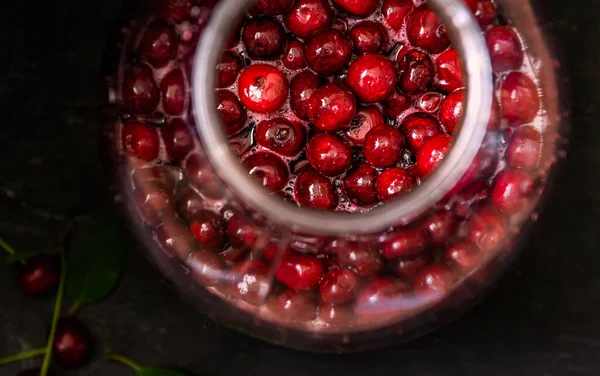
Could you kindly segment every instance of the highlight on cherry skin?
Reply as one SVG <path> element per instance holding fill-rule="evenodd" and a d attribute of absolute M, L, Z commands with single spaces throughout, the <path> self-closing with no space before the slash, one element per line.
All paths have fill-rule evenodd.
<path fill-rule="evenodd" d="M 500 15 L 494 0 L 463 0 L 477 21 L 490 54 L 495 88 L 486 137 L 476 158 L 455 187 L 424 215 L 376 234 L 341 237 L 274 229 L 277 224 L 233 196 L 206 155 L 206 147 L 199 138 L 192 100 L 192 76 L 196 43 L 209 20 L 215 1 L 161 2 L 194 4 L 191 11 L 174 6 L 149 15 L 153 21 L 129 30 L 119 92 L 121 117 L 117 125 L 117 149 L 129 168 L 129 183 L 138 217 L 152 232 L 161 252 L 179 259 L 192 280 L 231 305 L 267 321 L 305 331 L 353 332 L 405 321 L 450 298 L 461 285 L 475 283 L 470 275 L 482 276 L 488 262 L 501 255 L 532 211 L 546 181 L 539 161 L 545 146 L 545 116 L 537 68 L 531 65 L 526 44 L 518 29 Z M 460 134 L 466 103 L 462 60 L 437 15 L 421 0 L 258 0 L 233 30 L 215 70 L 216 83 L 214 107 L 233 150 L 249 177 L 264 187 L 264 192 L 306 212 L 340 212 L 357 217 L 414 193 L 444 161 Z M 30 285 L 26 287 L 35 293 L 45 287 Z"/>

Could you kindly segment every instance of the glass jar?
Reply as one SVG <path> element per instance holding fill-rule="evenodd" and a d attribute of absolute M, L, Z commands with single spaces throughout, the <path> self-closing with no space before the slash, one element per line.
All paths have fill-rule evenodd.
<path fill-rule="evenodd" d="M 405 341 L 434 329 L 463 313 L 487 292 L 517 254 L 518 245 L 537 217 L 539 203 L 564 144 L 564 126 L 553 60 L 529 2 L 506 0 L 378 0 L 358 2 L 343 0 L 285 0 L 263 1 L 137 0 L 109 56 L 107 125 L 102 143 L 127 219 L 158 269 L 185 298 L 222 323 L 268 341 L 303 350 L 332 352 L 365 350 Z M 326 89 L 351 99 L 348 111 L 328 105 Z M 392 66 L 393 75 L 373 74 Z"/>

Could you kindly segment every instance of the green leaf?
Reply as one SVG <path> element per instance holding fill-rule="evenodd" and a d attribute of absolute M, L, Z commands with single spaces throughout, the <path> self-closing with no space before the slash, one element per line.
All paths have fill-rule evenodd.
<path fill-rule="evenodd" d="M 120 223 L 113 221 L 108 221 L 85 228 L 73 230 L 67 250 L 67 295 L 76 307 L 98 302 L 107 296 L 116 286 L 123 268 L 125 251 Z"/>
<path fill-rule="evenodd" d="M 157 367 L 142 367 L 137 370 L 137 375 L 140 376 L 185 376 L 185 374 L 169 369 Z"/>

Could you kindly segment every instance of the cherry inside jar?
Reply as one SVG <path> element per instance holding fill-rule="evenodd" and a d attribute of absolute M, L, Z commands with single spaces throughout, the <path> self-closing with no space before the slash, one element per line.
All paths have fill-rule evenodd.
<path fill-rule="evenodd" d="M 549 166 L 542 157 L 554 153 L 546 141 L 553 131 L 545 105 L 539 71 L 518 27 L 496 14 L 496 4 L 489 0 L 463 1 L 479 22 L 490 56 L 495 89 L 485 139 L 466 173 L 444 198 L 419 218 L 375 234 L 339 237 L 283 230 L 235 198 L 207 158 L 192 104 L 193 59 L 198 40 L 218 2 L 161 0 L 125 27 L 123 49 L 117 73 L 109 79 L 119 119 L 112 126 L 114 146 L 125 163 L 120 166 L 133 220 L 149 230 L 159 249 L 154 256 L 170 259 L 207 296 L 271 326 L 292 329 L 309 337 L 311 332 L 338 336 L 327 344 L 351 348 L 365 347 L 346 342 L 353 334 L 381 330 L 391 336 L 401 330 L 424 330 L 434 312 L 465 305 L 465 290 L 474 291 L 491 280 L 496 273 L 487 271 L 508 257 L 519 230 L 534 211 L 545 185 Z M 307 210 L 346 212 L 358 216 L 399 199 L 416 189 L 443 163 L 459 133 L 465 110 L 465 81 L 459 55 L 435 13 L 421 0 L 346 1 L 338 0 L 274 0 L 257 2 L 234 29 L 215 71 L 216 82 L 214 107 L 241 165 L 272 195 Z M 483 7 L 487 10 L 485 22 L 480 19 Z M 309 345 L 285 344 L 310 349 L 311 339 Z"/>

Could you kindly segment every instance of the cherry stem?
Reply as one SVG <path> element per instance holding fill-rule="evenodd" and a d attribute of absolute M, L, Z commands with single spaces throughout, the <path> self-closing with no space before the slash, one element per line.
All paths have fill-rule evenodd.
<path fill-rule="evenodd" d="M 82 304 L 80 301 L 76 301 L 69 309 L 67 312 L 67 316 L 74 316 L 79 310 L 82 306 Z"/>
<path fill-rule="evenodd" d="M 137 372 L 139 372 L 139 371 L 142 367 L 130 359 L 124 356 L 117 354 L 108 352 L 104 355 L 106 359 L 108 359 L 113 360 L 121 363 L 126 365 L 130 367 Z"/>
<path fill-rule="evenodd" d="M 67 268 L 66 263 L 65 256 L 63 251 L 60 252 L 61 262 L 61 276 L 57 295 L 55 303 L 54 311 L 50 333 L 48 340 L 44 361 L 40 372 L 40 376 L 47 376 L 48 371 L 52 355 L 53 343 L 55 338 L 58 321 L 60 316 L 65 287 L 66 277 L 66 270 Z"/>
<path fill-rule="evenodd" d="M 17 252 L 14 248 L 1 238 L 0 239 L 0 246 L 7 252 L 11 255 L 15 255 Z"/>
<path fill-rule="evenodd" d="M 43 355 L 46 353 L 47 348 L 45 347 L 43 348 L 35 349 L 27 351 L 21 353 L 6 357 L 0 359 L 0 366 L 4 365 L 18 361 L 27 359 Z"/>

